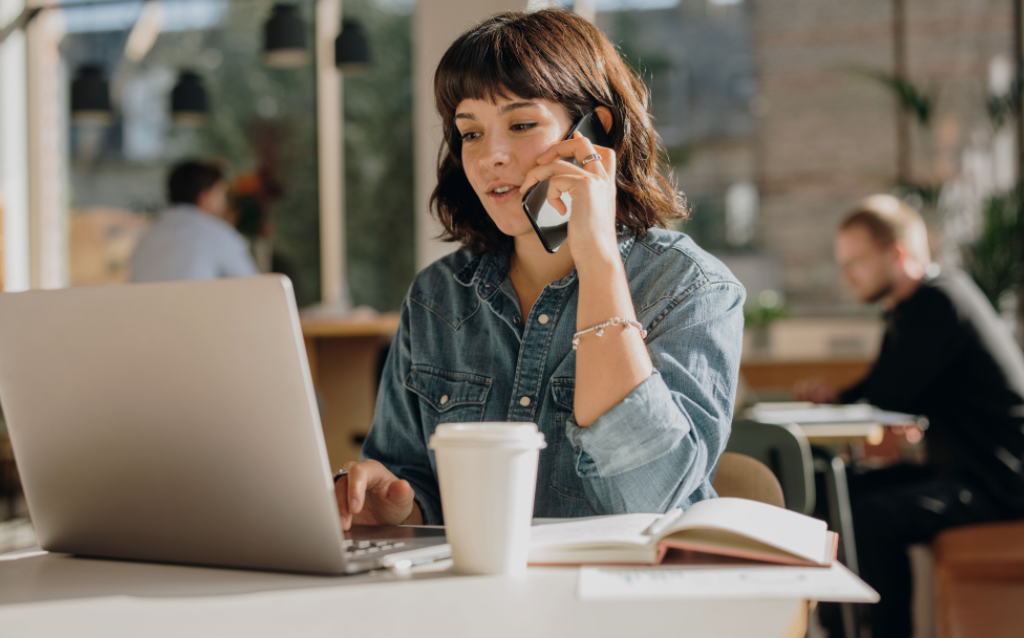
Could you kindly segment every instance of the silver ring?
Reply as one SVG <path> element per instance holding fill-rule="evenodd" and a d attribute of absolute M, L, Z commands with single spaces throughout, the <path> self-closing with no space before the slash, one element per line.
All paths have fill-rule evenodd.
<path fill-rule="evenodd" d="M 334 475 L 333 480 L 335 484 L 341 478 L 349 474 L 349 469 L 339 469 Z"/>
<path fill-rule="evenodd" d="M 590 162 L 599 160 L 603 159 L 601 154 L 596 153 L 592 153 L 594 154 L 589 155 L 582 160 L 580 166 L 584 166 Z"/>

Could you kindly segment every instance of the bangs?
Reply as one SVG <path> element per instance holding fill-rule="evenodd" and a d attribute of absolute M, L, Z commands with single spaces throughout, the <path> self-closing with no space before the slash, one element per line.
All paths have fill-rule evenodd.
<path fill-rule="evenodd" d="M 442 59 L 435 74 L 435 98 L 437 110 L 447 122 L 453 118 L 458 104 L 466 99 L 488 100 L 493 103 L 514 97 L 526 99 L 545 99 L 563 104 L 571 111 L 581 111 L 588 106 L 596 106 L 580 85 L 580 78 L 587 75 L 567 53 L 565 44 L 551 41 L 550 31 L 531 29 L 529 23 L 515 14 L 495 18 L 490 28 L 468 33 L 454 43 Z"/>
<path fill-rule="evenodd" d="M 641 78 L 623 61 L 615 47 L 597 27 L 568 10 L 557 8 L 528 12 L 503 12 L 471 28 L 452 44 L 441 59 L 434 77 L 434 100 L 444 133 L 437 159 L 437 183 L 429 202 L 443 228 L 440 239 L 459 243 L 474 253 L 511 250 L 512 240 L 497 228 L 470 184 L 462 165 L 462 137 L 455 123 L 456 108 L 464 99 L 485 100 L 494 104 L 509 99 L 546 100 L 562 105 L 574 120 L 598 106 L 607 107 L 612 116 L 610 145 L 616 154 L 616 222 L 639 232 L 689 216 L 684 197 L 674 189 L 666 154 L 648 113 L 649 93 Z"/>

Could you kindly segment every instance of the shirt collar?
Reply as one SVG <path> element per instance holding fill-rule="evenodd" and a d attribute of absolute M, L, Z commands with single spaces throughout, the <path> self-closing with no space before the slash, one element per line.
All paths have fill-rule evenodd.
<path fill-rule="evenodd" d="M 462 285 L 468 287 L 476 284 L 478 294 L 482 299 L 486 299 L 495 293 L 508 274 L 510 251 L 501 251 L 493 253 L 478 254 L 465 266 L 453 275 L 456 281 Z M 631 229 L 623 227 L 619 230 L 618 237 L 619 250 L 624 264 L 637 238 L 637 234 Z M 552 288 L 563 288 L 575 282 L 577 278 L 577 272 L 574 268 L 568 275 L 549 284 Z"/>

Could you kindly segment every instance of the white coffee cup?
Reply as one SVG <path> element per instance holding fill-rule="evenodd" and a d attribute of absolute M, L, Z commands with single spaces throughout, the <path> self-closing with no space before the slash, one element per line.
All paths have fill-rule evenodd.
<path fill-rule="evenodd" d="M 438 425 L 428 444 L 435 454 L 447 541 L 451 546 L 455 571 L 468 574 L 501 574 L 522 575 L 526 569 L 540 449 L 546 447 L 544 436 L 533 423 L 461 423 Z"/>

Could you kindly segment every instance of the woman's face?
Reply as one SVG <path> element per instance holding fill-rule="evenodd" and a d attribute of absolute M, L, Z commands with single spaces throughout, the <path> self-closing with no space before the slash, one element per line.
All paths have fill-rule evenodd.
<path fill-rule="evenodd" d="M 522 194 L 518 191 L 528 171 L 538 165 L 535 160 L 550 147 L 564 138 L 571 126 L 571 119 L 567 110 L 558 103 L 542 99 L 526 99 L 513 96 L 499 99 L 494 104 L 488 100 L 470 99 L 462 100 L 456 109 L 455 124 L 462 139 L 462 162 L 466 176 L 487 212 L 502 233 L 514 237 L 534 232 L 522 208 Z"/>

